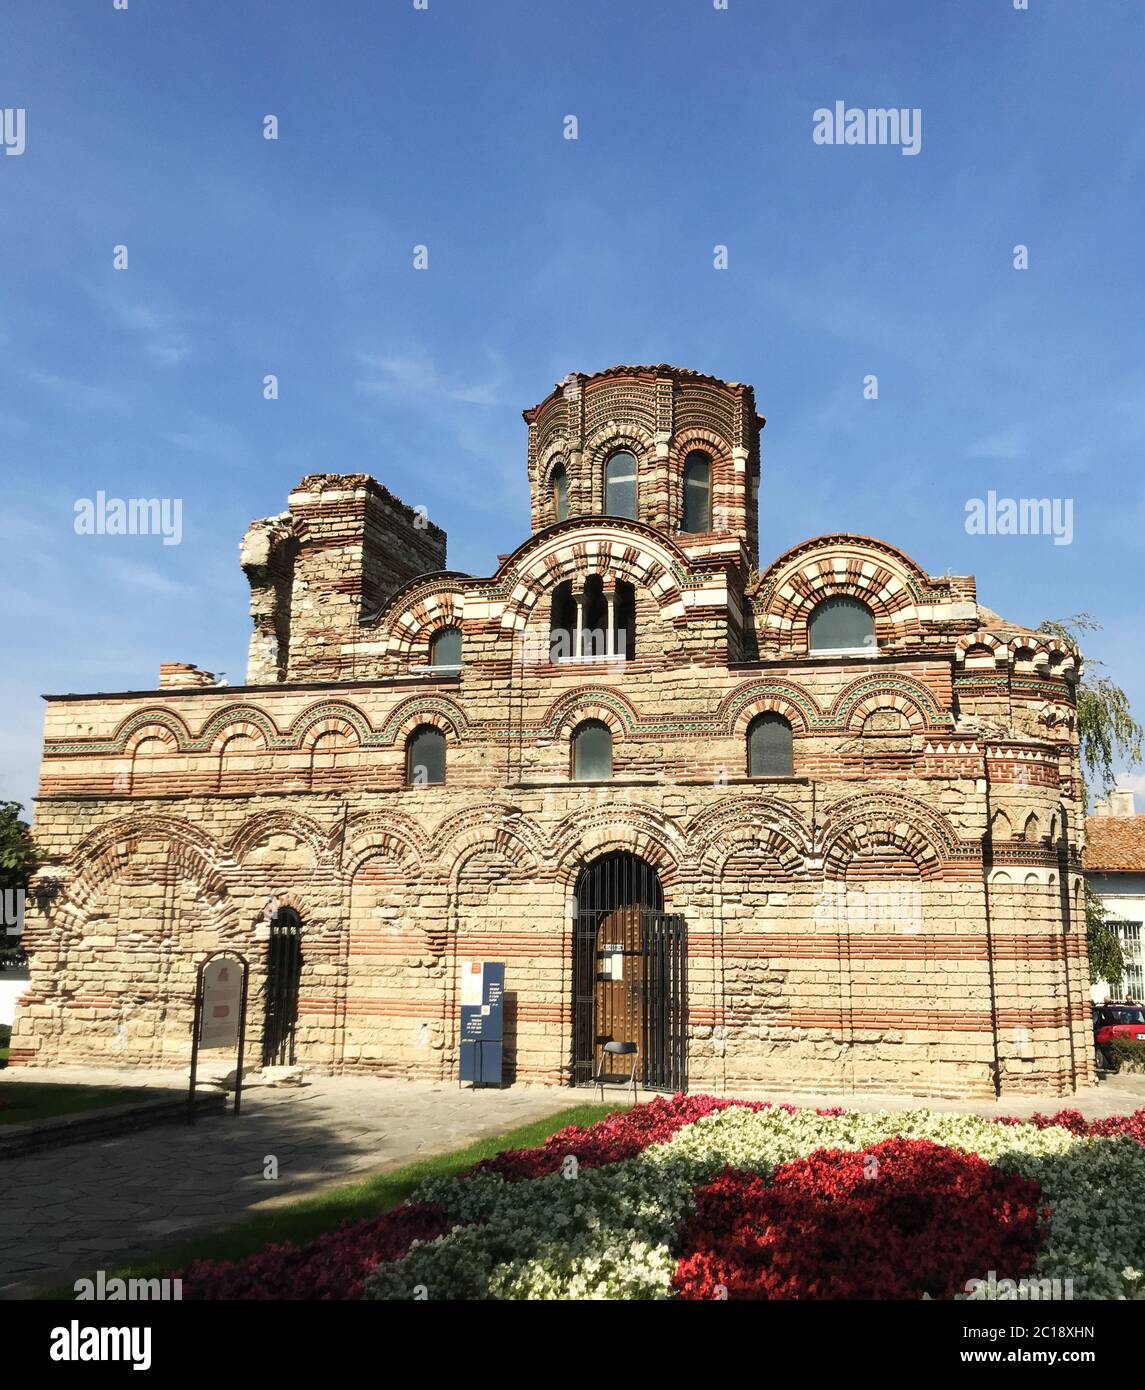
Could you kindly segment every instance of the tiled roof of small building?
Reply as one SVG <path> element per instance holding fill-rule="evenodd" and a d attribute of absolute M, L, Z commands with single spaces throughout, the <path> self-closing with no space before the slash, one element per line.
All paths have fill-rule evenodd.
<path fill-rule="evenodd" d="M 1086 843 L 1083 856 L 1084 870 L 1091 872 L 1145 872 L 1145 815 L 1122 816 L 1094 815 L 1086 818 Z"/>

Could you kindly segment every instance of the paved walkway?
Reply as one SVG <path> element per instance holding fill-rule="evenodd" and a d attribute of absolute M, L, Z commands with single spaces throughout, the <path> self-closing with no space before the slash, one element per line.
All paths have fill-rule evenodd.
<path fill-rule="evenodd" d="M 317 1078 L 305 1086 L 245 1087 L 241 1115 L 201 1119 L 195 1126 L 169 1125 L 28 1155 L 4 1162 L 3 1181 L 7 1199 L 0 1206 L 0 1299 L 28 1295 L 35 1287 L 60 1286 L 96 1268 L 110 1269 L 188 1236 L 231 1224 L 273 1205 L 509 1130 L 589 1099 L 584 1093 L 555 1088 L 461 1089 L 455 1084 L 393 1081 L 377 1078 Z M 185 1075 L 54 1068 L 28 1069 L 10 1083 L 57 1081 L 186 1087 Z M 278 1158 L 278 1180 L 263 1178 L 265 1155 Z"/>
<path fill-rule="evenodd" d="M 314 1079 L 306 1086 L 256 1086 L 244 1091 L 243 1110 L 237 1122 L 227 1116 L 201 1120 L 195 1127 L 167 1126 L 30 1155 L 4 1163 L 3 1181 L 9 1200 L 0 1205 L 0 1299 L 26 1296 L 38 1288 L 59 1286 L 97 1268 L 110 1269 L 190 1235 L 224 1227 L 281 1202 L 453 1148 L 596 1098 L 595 1094 L 561 1088 L 516 1087 L 504 1091 L 460 1089 L 454 1084 L 343 1077 Z M 1088 1118 L 1131 1111 L 1145 1105 L 1145 1076 L 1113 1079 L 1075 1097 L 968 1102 L 927 1100 L 921 1097 L 740 1092 L 734 1094 L 807 1105 L 865 1110 L 925 1107 L 952 1112 L 1027 1116 L 1037 1110 L 1078 1109 Z M 7 1073 L 4 1085 L 49 1081 L 185 1088 L 185 1073 L 130 1072 L 56 1067 Z M 271 1153 L 278 1158 L 279 1176 L 275 1182 L 263 1178 L 264 1158 Z"/>

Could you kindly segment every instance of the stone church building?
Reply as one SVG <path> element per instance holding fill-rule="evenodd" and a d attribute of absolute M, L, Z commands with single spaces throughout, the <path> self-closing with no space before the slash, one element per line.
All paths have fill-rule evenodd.
<path fill-rule="evenodd" d="M 637 1042 L 642 1079 L 660 1088 L 881 1090 L 947 1096 L 1066 1092 L 1093 1079 L 1079 854 L 1082 822 L 1075 714 L 1078 652 L 979 606 L 972 577 L 929 574 L 893 544 L 852 534 L 821 535 L 761 564 L 757 548 L 761 419 L 750 387 L 663 365 L 571 375 L 526 414 L 532 533 L 485 578 L 447 569 L 445 533 L 366 474 L 312 474 L 297 484 L 283 512 L 252 524 L 240 547 L 254 616 L 246 685 L 223 687 L 191 664 L 165 664 L 156 690 L 49 697 L 35 835 L 45 852 L 25 935 L 33 970 L 13 1035 L 13 1063 L 184 1063 L 189 1054 L 196 963 L 225 946 L 251 961 L 247 1064 L 293 1061 L 310 1069 L 441 1079 L 457 1077 L 460 968 L 467 960 L 505 963 L 505 1076 L 511 1083 L 589 1081 L 606 1039 Z"/>

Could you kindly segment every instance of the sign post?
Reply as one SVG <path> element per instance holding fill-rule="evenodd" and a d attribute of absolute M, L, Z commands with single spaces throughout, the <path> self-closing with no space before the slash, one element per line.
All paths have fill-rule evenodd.
<path fill-rule="evenodd" d="M 197 971 L 187 1123 L 194 1123 L 198 1055 L 200 1048 L 211 1049 L 237 1047 L 237 1062 L 234 1115 L 240 1114 L 249 966 L 245 958 L 237 952 L 221 950 L 210 953 L 199 965 Z"/>
<path fill-rule="evenodd" d="M 459 1085 L 468 1079 L 475 1086 L 487 1084 L 500 1085 L 502 1081 L 504 992 L 505 967 L 503 963 L 466 961 L 461 966 L 461 1017 Z"/>

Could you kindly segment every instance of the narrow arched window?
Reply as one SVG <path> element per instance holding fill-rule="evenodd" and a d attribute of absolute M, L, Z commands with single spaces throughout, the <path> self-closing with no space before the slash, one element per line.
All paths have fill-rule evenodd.
<path fill-rule="evenodd" d="M 572 751 L 573 777 L 575 781 L 591 781 L 608 780 L 612 774 L 612 735 L 607 725 L 600 721 L 590 720 L 579 725 L 573 734 Z"/>
<path fill-rule="evenodd" d="M 462 636 L 459 628 L 451 626 L 442 629 L 432 637 L 430 645 L 430 665 L 434 667 L 460 667 L 462 659 Z"/>
<path fill-rule="evenodd" d="M 876 646 L 874 619 L 871 610 L 859 600 L 846 596 L 836 596 L 823 600 L 813 611 L 808 622 L 809 650 L 814 651 L 870 649 Z"/>
<path fill-rule="evenodd" d="M 602 577 L 597 574 L 591 574 L 586 577 L 583 591 L 581 644 L 577 656 L 604 658 L 609 652 L 607 625 L 609 612 Z"/>
<path fill-rule="evenodd" d="M 699 451 L 691 451 L 684 460 L 683 531 L 687 533 L 702 533 L 711 530 L 710 484 L 711 466 L 707 455 Z"/>
<path fill-rule="evenodd" d="M 444 734 L 437 728 L 430 726 L 422 726 L 414 731 L 407 745 L 407 783 L 412 786 L 444 784 L 445 780 L 446 742 Z"/>
<path fill-rule="evenodd" d="M 553 512 L 557 522 L 562 522 L 568 519 L 568 483 L 566 471 L 564 465 L 558 465 L 554 470 L 551 476 L 551 492 Z"/>
<path fill-rule="evenodd" d="M 749 778 L 788 777 L 793 775 L 793 737 L 791 724 L 779 714 L 769 713 L 759 716 L 750 723 L 747 738 L 747 757 Z"/>
<path fill-rule="evenodd" d="M 637 519 L 637 466 L 635 457 L 626 450 L 612 455 L 607 461 L 605 475 L 605 513 L 612 516 Z"/>
<path fill-rule="evenodd" d="M 571 581 L 564 581 L 555 588 L 552 596 L 550 620 L 550 659 L 554 664 L 575 654 L 573 648 L 577 622 L 577 607 Z"/>

